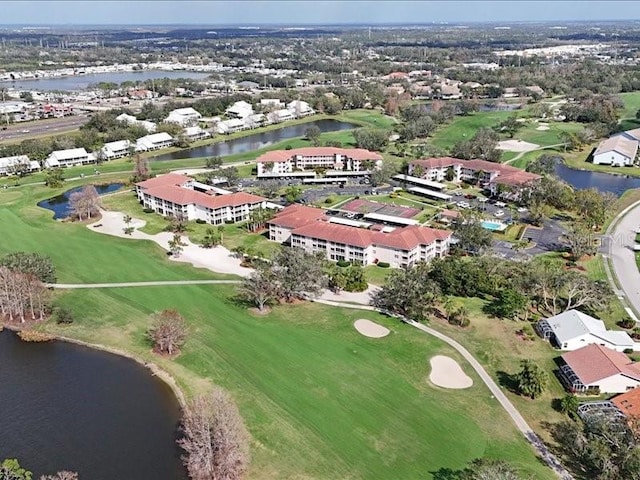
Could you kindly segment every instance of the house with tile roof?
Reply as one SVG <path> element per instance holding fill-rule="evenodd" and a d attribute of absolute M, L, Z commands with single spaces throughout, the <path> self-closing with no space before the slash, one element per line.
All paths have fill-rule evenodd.
<path fill-rule="evenodd" d="M 640 364 L 631 360 L 627 355 L 597 344 L 591 344 L 574 351 L 563 354 L 561 358 L 562 364 L 559 371 L 560 379 L 570 392 L 579 393 L 593 392 L 602 393 L 622 393 L 640 386 Z"/>
<path fill-rule="evenodd" d="M 214 225 L 242 222 L 247 220 L 252 210 L 266 207 L 267 199 L 262 197 L 244 192 L 231 192 L 195 182 L 191 177 L 171 173 L 136 183 L 136 194 L 141 204 L 146 208 L 152 209 L 158 214 L 169 217 L 182 215 L 189 220 L 201 220 Z"/>
<path fill-rule="evenodd" d="M 348 149 L 332 147 L 304 147 L 290 150 L 275 150 L 267 152 L 256 159 L 257 167 L 257 178 L 265 178 L 284 177 L 295 172 L 318 169 L 359 172 L 365 175 L 370 174 L 369 168 L 379 168 L 382 164 L 382 158 L 380 154 L 363 149 Z"/>
<path fill-rule="evenodd" d="M 464 160 L 451 157 L 438 157 L 411 161 L 408 170 L 409 175 L 436 182 L 449 181 L 455 182 L 470 181 L 477 182 L 492 193 L 496 194 L 503 190 L 518 190 L 538 180 L 540 176 L 512 166 L 478 159 Z"/>
<path fill-rule="evenodd" d="M 451 238 L 451 231 L 436 229 L 413 225 L 402 227 L 394 227 L 366 224 L 361 227 L 335 222 L 323 209 L 299 205 L 291 205 L 280 212 L 268 222 L 270 239 L 282 243 L 287 243 L 294 247 L 301 248 L 309 252 L 320 252 L 329 260 L 336 261 L 343 260 L 368 265 L 383 262 L 393 267 L 403 267 L 448 254 Z"/>
<path fill-rule="evenodd" d="M 590 344 L 597 344 L 621 352 L 629 349 L 634 350 L 640 350 L 640 346 L 625 331 L 607 330 L 603 321 L 592 317 L 577 310 L 568 310 L 558 315 L 545 319 L 540 320 L 536 325 L 536 329 L 543 338 L 551 342 L 561 350 L 573 351 Z"/>
<path fill-rule="evenodd" d="M 614 397 L 609 401 L 624 415 L 628 418 L 640 418 L 640 388 L 635 388 Z"/>

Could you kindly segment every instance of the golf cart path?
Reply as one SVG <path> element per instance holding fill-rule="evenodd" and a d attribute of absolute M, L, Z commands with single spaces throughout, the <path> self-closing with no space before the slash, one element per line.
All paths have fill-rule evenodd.
<path fill-rule="evenodd" d="M 242 282 L 239 280 L 179 280 L 177 281 L 151 281 L 131 282 L 109 283 L 65 284 L 47 284 L 47 287 L 55 289 L 86 289 L 109 288 L 143 287 L 155 286 L 190 285 L 221 284 L 238 284 Z"/>
<path fill-rule="evenodd" d="M 452 347 L 466 359 L 493 395 L 512 419 L 516 426 L 545 462 L 561 480 L 573 480 L 573 478 L 535 433 L 519 412 L 484 368 L 467 349 L 453 339 L 425 325 L 406 318 L 399 318 L 405 323 L 446 343 Z M 344 303 L 319 299 L 314 299 L 316 302 L 340 307 L 372 311 L 380 311 L 369 305 L 358 305 L 351 303 Z"/>

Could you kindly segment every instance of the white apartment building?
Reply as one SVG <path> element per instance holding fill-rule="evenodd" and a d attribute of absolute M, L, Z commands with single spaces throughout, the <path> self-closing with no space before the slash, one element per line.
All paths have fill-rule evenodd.
<path fill-rule="evenodd" d="M 330 147 L 306 147 L 292 150 L 276 150 L 265 153 L 256 159 L 258 178 L 285 176 L 294 172 L 320 168 L 330 170 L 358 172 L 368 171 L 372 168 L 379 168 L 382 164 L 382 155 L 363 149 L 346 149 Z"/>
<path fill-rule="evenodd" d="M 36 161 L 30 161 L 27 155 L 4 157 L 0 158 L 0 175 L 12 175 L 21 172 L 32 172 L 40 169 L 40 164 Z"/>
<path fill-rule="evenodd" d="M 168 116 L 165 120 L 165 122 L 170 123 L 175 123 L 184 127 L 190 126 L 196 124 L 202 117 L 202 115 L 194 109 L 190 107 L 185 107 L 187 108 L 182 108 L 171 111 Z"/>
<path fill-rule="evenodd" d="M 135 151 L 150 151 L 171 146 L 173 143 L 173 139 L 168 133 L 164 132 L 159 132 L 161 133 L 151 134 L 137 139 L 136 144 Z"/>
<path fill-rule="evenodd" d="M 76 148 L 72 149 L 60 150 L 51 153 L 44 162 L 44 166 L 48 168 L 55 167 L 64 167 L 87 164 L 95 162 L 96 158 L 93 153 L 89 153 L 83 148 Z"/>
<path fill-rule="evenodd" d="M 132 144 L 129 140 L 120 140 L 122 141 L 109 142 L 104 144 L 104 145 L 100 150 L 101 154 L 105 160 L 110 160 L 125 157 L 129 155 Z"/>

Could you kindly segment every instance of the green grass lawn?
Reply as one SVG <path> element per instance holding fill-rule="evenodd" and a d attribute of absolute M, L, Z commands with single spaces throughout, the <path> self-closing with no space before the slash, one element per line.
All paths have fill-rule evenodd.
<path fill-rule="evenodd" d="M 270 315 L 255 317 L 229 299 L 235 291 L 229 286 L 183 286 L 67 292 L 62 301 L 72 308 L 78 320 L 69 327 L 48 326 L 51 331 L 132 351 L 146 360 L 157 362 L 178 378 L 180 385 L 190 394 L 213 382 L 233 392 L 253 438 L 250 478 L 431 478 L 430 473 L 442 467 L 459 468 L 471 459 L 484 456 L 507 459 L 536 479 L 553 478 L 552 473 L 540 464 L 504 412 L 468 366 L 463 367 L 474 380 L 474 387 L 464 391 L 447 391 L 428 384 L 429 358 L 438 353 L 460 358 L 454 352 L 436 340 L 398 322 L 375 314 L 311 304 L 276 307 Z M 149 313 L 165 308 L 177 308 L 188 320 L 193 331 L 180 357 L 173 361 L 153 357 L 144 336 Z M 372 340 L 358 335 L 351 323 L 362 316 L 388 326 L 393 334 L 382 340 Z"/>
<path fill-rule="evenodd" d="M 432 478 L 430 473 L 442 467 L 459 468 L 474 458 L 485 456 L 504 459 L 518 466 L 528 478 L 553 479 L 553 473 L 541 464 L 501 408 L 465 362 L 461 364 L 476 384 L 466 391 L 449 391 L 428 384 L 428 359 L 439 352 L 461 359 L 442 343 L 407 326 L 377 314 L 313 304 L 278 306 L 269 315 L 257 317 L 233 300 L 235 290 L 228 285 L 56 291 L 57 301 L 72 308 L 76 321 L 70 326 L 42 325 L 48 331 L 128 351 L 146 361 L 154 361 L 170 372 L 189 396 L 215 383 L 229 389 L 237 400 L 253 438 L 250 479 L 303 478 Z M 111 282 L 219 278 L 213 273 L 168 261 L 164 251 L 151 242 L 123 239 L 94 233 L 83 225 L 52 221 L 50 212 L 36 207 L 35 203 L 81 183 L 73 181 L 56 191 L 39 186 L 0 191 L 0 254 L 18 250 L 37 251 L 51 256 L 58 269 L 59 282 Z M 149 313 L 166 308 L 177 308 L 189 322 L 192 332 L 182 355 L 173 361 L 154 357 L 145 339 Z M 512 337 L 486 337 L 479 319 L 469 331 L 455 330 L 455 335 L 475 352 L 495 376 L 500 369 L 514 373 L 519 357 L 537 355 L 527 344 L 510 351 Z M 394 333 L 382 340 L 365 339 L 352 328 L 354 319 L 365 317 L 390 327 Z M 530 420 L 554 418 L 545 397 L 530 408 L 528 401 L 512 396 Z M 487 319 L 487 328 L 504 323 Z M 235 237 L 230 228 L 224 236 Z"/>
<path fill-rule="evenodd" d="M 473 113 L 467 116 L 460 116 L 456 117 L 449 123 L 439 128 L 432 137 L 431 143 L 438 147 L 448 149 L 461 140 L 470 139 L 480 127 L 493 127 L 513 114 L 513 112 L 505 111 L 495 111 L 493 112 L 479 112 Z"/>
<path fill-rule="evenodd" d="M 621 113 L 621 118 L 626 119 L 635 119 L 636 112 L 640 109 L 640 92 L 627 92 L 619 94 L 619 96 L 622 100 L 624 104 L 623 109 Z"/>
<path fill-rule="evenodd" d="M 382 268 L 376 265 L 370 265 L 365 267 L 365 273 L 368 284 L 369 283 L 380 286 L 384 285 L 386 279 L 393 269 L 389 268 Z"/>

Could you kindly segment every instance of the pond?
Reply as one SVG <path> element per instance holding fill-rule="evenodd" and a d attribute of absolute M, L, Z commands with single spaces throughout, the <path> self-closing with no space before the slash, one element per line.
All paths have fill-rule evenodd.
<path fill-rule="evenodd" d="M 248 135 L 244 137 L 216 143 L 190 149 L 177 151 L 172 153 L 155 156 L 150 160 L 158 161 L 208 157 L 225 156 L 258 150 L 283 140 L 304 136 L 306 130 L 313 126 L 317 126 L 321 132 L 328 132 L 348 130 L 356 128 L 356 124 L 329 119 L 324 119 L 296 125 L 288 126 L 275 130 Z"/>
<path fill-rule="evenodd" d="M 574 169 L 569 167 L 560 161 L 557 161 L 555 168 L 555 172 L 557 176 L 576 189 L 585 189 L 594 188 L 603 193 L 608 192 L 620 196 L 628 189 L 640 188 L 640 178 L 624 175 L 625 167 L 620 168 L 621 175 L 615 175 L 606 173 L 580 170 Z"/>
<path fill-rule="evenodd" d="M 9 80 L 0 82 L 1 86 L 23 90 L 58 91 L 73 91 L 84 90 L 95 84 L 102 82 L 119 84 L 128 81 L 139 82 L 154 79 L 168 78 L 172 79 L 185 78 L 201 80 L 208 77 L 210 73 L 184 71 L 172 71 L 146 70 L 146 71 L 112 72 L 76 75 L 72 76 L 53 78 Z"/>
<path fill-rule="evenodd" d="M 77 471 L 81 479 L 102 480 L 125 479 L 148 480 L 186 480 L 186 474 L 180 460 L 180 451 L 175 442 L 180 414 L 179 404 L 170 388 L 138 363 L 119 356 L 64 342 L 24 343 L 13 333 L 6 330 L 0 333 L 0 410 L 3 424 L 0 439 L 0 458 L 18 458 L 22 466 L 34 472 L 34 478 L 64 470 Z"/>
<path fill-rule="evenodd" d="M 37 205 L 40 207 L 54 211 L 54 220 L 66 218 L 69 214 L 69 198 L 72 193 L 82 190 L 83 186 L 68 190 L 57 196 L 41 201 Z M 94 185 L 99 195 L 115 192 L 125 185 L 121 183 L 109 183 L 111 184 Z"/>

